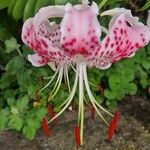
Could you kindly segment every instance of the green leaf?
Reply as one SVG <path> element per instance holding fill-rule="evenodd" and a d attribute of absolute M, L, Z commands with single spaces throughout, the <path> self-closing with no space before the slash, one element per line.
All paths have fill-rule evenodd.
<path fill-rule="evenodd" d="M 16 42 L 18 41 L 14 38 L 9 38 L 11 39 L 7 39 L 5 42 L 6 51 L 5 49 L 6 54 L 7 53 L 10 53 L 14 51 L 15 50 L 19 49 L 19 48 L 21 45 Z"/>
<path fill-rule="evenodd" d="M 115 91 L 110 90 L 106 89 L 105 91 L 104 89 L 104 94 L 106 98 L 111 99 L 115 99 L 116 98 L 117 92 Z"/>
<path fill-rule="evenodd" d="M 46 6 L 54 4 L 54 1 L 46 0 L 37 0 L 35 9 L 35 13 L 37 13 L 38 10 L 43 7 Z"/>
<path fill-rule="evenodd" d="M 20 131 L 22 127 L 23 123 L 23 119 L 21 118 L 17 115 L 12 115 L 10 116 L 10 120 L 8 124 L 8 126 L 12 129 L 16 129 L 14 130 Z"/>
<path fill-rule="evenodd" d="M 27 139 L 33 139 L 35 135 L 38 128 L 40 127 L 41 123 L 39 120 L 35 119 L 31 120 L 33 119 L 29 119 L 28 121 L 27 119 L 27 124 L 28 125 L 24 126 L 23 131 L 23 133 Z"/>
<path fill-rule="evenodd" d="M 24 91 L 28 89 L 28 86 L 30 82 L 30 75 L 28 71 L 29 70 L 24 70 L 23 72 L 23 68 L 20 73 L 17 73 L 17 79 L 20 86 L 20 88 L 23 92 Z"/>
<path fill-rule="evenodd" d="M 0 0 L 0 9 L 4 9 L 4 8 L 8 7 L 10 0 Z"/>
<path fill-rule="evenodd" d="M 12 107 L 15 103 L 15 99 L 13 98 L 8 98 L 7 101 L 8 106 Z"/>
<path fill-rule="evenodd" d="M 15 77 L 6 72 L 6 73 L 3 74 L 0 80 L 0 89 L 3 89 L 9 87 L 12 83 L 16 81 Z"/>
<path fill-rule="evenodd" d="M 27 139 L 33 139 L 36 133 L 36 129 L 31 126 L 25 126 L 23 129 L 23 133 Z"/>
<path fill-rule="evenodd" d="M 145 59 L 141 62 L 143 67 L 147 70 L 149 70 L 150 68 L 150 57 L 146 59 Z"/>
<path fill-rule="evenodd" d="M 102 0 L 100 4 L 99 5 L 100 10 L 106 3 L 108 0 Z"/>
<path fill-rule="evenodd" d="M 138 10 L 139 11 L 143 11 L 149 8 L 150 6 L 150 1 L 148 0 L 148 1 L 143 7 Z"/>
<path fill-rule="evenodd" d="M 0 110 L 0 129 L 2 129 L 2 130 L 8 127 L 7 126 L 10 116 L 10 114 L 8 110 L 8 109 L 4 109 Z"/>
<path fill-rule="evenodd" d="M 25 62 L 23 58 L 19 57 L 14 57 L 14 58 L 10 60 L 6 66 L 6 72 L 7 70 L 9 74 L 10 73 L 12 75 L 13 75 L 17 73 L 21 73 L 19 72 L 22 71 L 24 67 Z"/>
<path fill-rule="evenodd" d="M 15 93 L 14 90 L 10 89 L 7 89 L 3 94 L 4 98 L 6 99 L 10 98 L 14 98 L 15 97 Z"/>
<path fill-rule="evenodd" d="M 33 16 L 34 14 L 35 6 L 37 5 L 35 5 L 37 1 L 38 0 L 28 0 L 25 7 L 24 11 L 23 18 L 24 21 Z"/>
<path fill-rule="evenodd" d="M 43 117 L 47 112 L 47 108 L 45 107 L 41 108 L 40 107 L 38 111 L 37 111 L 36 115 L 39 120 L 40 121 L 41 121 Z"/>
<path fill-rule="evenodd" d="M 121 79 L 119 75 L 116 74 L 112 75 L 109 77 L 109 82 L 108 80 L 110 88 L 114 90 L 116 90 L 120 89 L 121 85 Z"/>
<path fill-rule="evenodd" d="M 68 3 L 68 2 L 72 4 L 75 4 L 79 1 L 77 0 L 55 0 L 55 5 L 64 5 Z"/>
<path fill-rule="evenodd" d="M 28 108 L 29 97 L 27 95 L 23 97 L 18 99 L 17 102 L 16 106 L 19 108 L 20 112 L 25 112 Z"/>
<path fill-rule="evenodd" d="M 15 105 L 11 107 L 11 110 L 10 110 L 13 115 L 18 115 L 19 113 L 19 108 L 18 110 L 17 105 L 16 107 Z"/>
<path fill-rule="evenodd" d="M 129 94 L 131 95 L 135 95 L 137 92 L 137 85 L 133 83 L 130 83 L 129 90 Z"/>
<path fill-rule="evenodd" d="M 144 77 L 140 79 L 140 83 L 142 86 L 142 88 L 146 88 L 148 85 L 148 78 L 146 77 Z"/>
<path fill-rule="evenodd" d="M 17 22 L 23 15 L 24 10 L 27 0 L 17 0 L 13 9 L 12 16 Z"/>

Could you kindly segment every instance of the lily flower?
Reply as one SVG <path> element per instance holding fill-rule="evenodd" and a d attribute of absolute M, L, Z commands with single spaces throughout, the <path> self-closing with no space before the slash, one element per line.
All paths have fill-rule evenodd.
<path fill-rule="evenodd" d="M 138 49 L 147 45 L 150 39 L 150 35 L 148 27 L 139 22 L 137 17 L 133 17 L 130 10 L 127 10 L 123 8 L 116 8 L 102 13 L 101 16 L 108 15 L 112 16 L 112 20 L 110 22 L 108 31 L 103 27 L 100 24 L 96 16 L 99 15 L 99 9 L 96 3 L 94 2 L 90 5 L 88 5 L 87 0 L 82 3 L 83 4 L 73 6 L 69 3 L 64 6 L 49 6 L 41 8 L 37 14 L 32 18 L 29 19 L 24 23 L 22 33 L 22 41 L 36 53 L 28 56 L 28 60 L 32 63 L 33 66 L 39 67 L 48 64 L 54 68 L 55 72 L 54 76 L 52 76 L 50 81 L 40 92 L 46 88 L 56 77 L 58 75 L 55 86 L 51 93 L 50 98 L 53 98 L 59 90 L 62 80 L 64 74 L 67 83 L 70 90 L 70 94 L 64 103 L 61 105 L 62 107 L 61 111 L 52 118 L 49 123 L 57 117 L 69 106 L 73 99 L 75 95 L 78 86 L 79 92 L 79 100 L 78 125 L 80 128 L 80 140 L 81 146 L 83 143 L 83 136 L 84 114 L 84 92 L 86 91 L 88 95 L 92 105 L 99 116 L 103 119 L 105 123 L 110 126 L 99 110 L 100 109 L 112 117 L 115 117 L 100 105 L 96 100 L 91 92 L 88 80 L 87 71 L 87 67 L 96 67 L 100 69 L 105 69 L 109 68 L 112 64 L 124 58 L 133 56 Z M 74 84 L 71 89 L 68 74 L 68 67 L 73 68 L 75 72 L 75 79 Z M 62 18 L 61 24 L 57 24 L 48 20 L 57 17 Z M 107 34 L 104 39 L 101 39 L 101 34 L 104 30 Z"/>

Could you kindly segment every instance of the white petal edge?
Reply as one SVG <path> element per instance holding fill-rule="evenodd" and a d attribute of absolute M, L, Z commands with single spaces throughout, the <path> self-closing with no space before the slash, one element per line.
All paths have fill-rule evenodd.
<path fill-rule="evenodd" d="M 44 65 L 46 65 L 39 62 L 40 60 L 41 62 L 41 57 L 37 54 L 30 55 L 29 53 L 28 58 L 28 59 L 32 64 L 32 65 L 36 67 L 40 67 Z"/>
<path fill-rule="evenodd" d="M 101 70 L 105 70 L 111 67 L 112 64 L 111 63 L 109 64 L 104 67 L 97 67 L 100 68 Z"/>
<path fill-rule="evenodd" d="M 150 31 L 150 11 L 149 9 L 148 13 L 147 24 Z"/>
<path fill-rule="evenodd" d="M 115 8 L 110 10 L 104 11 L 105 12 L 101 13 L 101 16 L 105 16 L 108 15 L 113 16 L 113 17 L 110 22 L 109 25 L 109 31 L 113 25 L 118 17 L 122 14 L 125 14 L 125 16 L 127 20 L 130 24 L 131 26 L 135 24 L 139 24 L 141 23 L 137 21 L 139 21 L 139 18 L 137 17 L 132 16 L 131 10 L 130 10 L 123 8 Z"/>
<path fill-rule="evenodd" d="M 41 23 L 42 22 L 50 18 L 61 17 L 63 17 L 65 13 L 65 6 L 62 6 L 57 5 L 53 6 L 49 6 L 41 8 L 37 14 L 35 15 L 34 20 L 34 26 L 36 31 L 37 31 L 39 26 Z"/>

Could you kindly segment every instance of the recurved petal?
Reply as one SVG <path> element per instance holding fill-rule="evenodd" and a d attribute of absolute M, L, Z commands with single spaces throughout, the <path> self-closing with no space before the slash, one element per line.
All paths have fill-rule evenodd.
<path fill-rule="evenodd" d="M 141 23 L 138 23 L 131 26 L 128 22 L 128 19 L 125 14 L 121 14 L 117 19 L 109 32 L 109 33 L 102 41 L 101 45 L 98 46 L 93 53 L 95 56 L 93 61 L 95 66 L 102 68 L 104 68 L 108 66 L 110 66 L 110 64 L 120 60 L 126 57 L 132 56 L 138 49 L 147 45 L 150 39 L 150 34 L 147 26 L 145 26 Z"/>
<path fill-rule="evenodd" d="M 58 63 L 62 63 L 62 60 L 64 63 L 66 58 L 65 56 L 58 46 L 57 43 L 59 39 L 59 28 L 60 30 L 59 26 L 54 25 L 50 25 L 50 28 L 47 28 L 47 22 L 42 22 L 42 23 L 38 29 L 40 30 L 37 32 L 35 32 L 35 29 L 33 23 L 33 18 L 30 19 L 28 19 L 24 24 L 22 32 L 22 39 L 24 43 L 28 46 L 34 51 L 38 54 L 37 55 L 41 57 L 48 62 L 48 60 L 51 61 Z M 49 36 L 47 35 L 50 34 Z M 58 39 L 56 39 L 57 37 Z M 56 35 L 53 35 L 54 34 Z M 45 61 L 44 62 L 45 64 Z"/>
<path fill-rule="evenodd" d="M 46 20 L 50 18 L 61 17 L 63 17 L 65 12 L 65 6 L 62 6 L 57 5 L 53 6 L 49 6 L 41 8 L 37 14 L 35 15 L 34 20 L 34 25 L 36 32 L 38 32 L 38 28 L 41 23 Z"/>
<path fill-rule="evenodd" d="M 132 25 L 138 23 L 139 18 L 137 17 L 133 17 L 131 12 L 132 11 L 124 8 L 113 8 L 115 9 L 108 10 L 103 12 L 101 15 L 102 16 L 109 15 L 114 17 L 110 20 L 109 27 L 110 30 L 111 28 L 114 24 L 117 18 L 122 14 L 124 14 L 125 15 L 127 20 L 128 20 L 129 24 Z"/>
<path fill-rule="evenodd" d="M 28 58 L 28 59 L 32 64 L 33 66 L 40 67 L 48 63 L 50 61 L 48 60 L 44 58 L 43 58 L 37 54 L 30 55 L 29 53 Z"/>

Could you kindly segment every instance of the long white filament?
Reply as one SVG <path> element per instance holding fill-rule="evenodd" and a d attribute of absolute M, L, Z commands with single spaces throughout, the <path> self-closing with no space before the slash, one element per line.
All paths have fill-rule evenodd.
<path fill-rule="evenodd" d="M 71 92 L 70 83 L 68 73 L 68 67 L 65 68 L 66 79 L 68 87 L 69 93 Z"/>
<path fill-rule="evenodd" d="M 65 68 L 61 67 L 60 66 L 60 70 L 59 73 L 58 78 L 53 89 L 50 94 L 50 98 L 54 98 L 54 97 L 57 93 L 61 85 L 63 74 L 63 69 Z"/>
<path fill-rule="evenodd" d="M 77 88 L 78 82 L 78 74 L 76 74 L 75 79 L 75 81 L 71 92 L 69 96 L 66 101 L 69 101 L 67 103 L 57 115 L 51 119 L 48 123 L 52 122 L 52 121 L 62 114 L 67 108 L 70 104 L 75 94 Z M 78 66 L 77 68 L 77 73 L 78 71 Z"/>
<path fill-rule="evenodd" d="M 87 85 L 88 83 L 89 94 L 90 92 L 91 94 L 89 95 L 92 95 L 91 98 L 93 97 L 93 100 L 98 107 L 105 112 L 111 116 L 114 117 L 114 115 L 110 113 L 110 112 L 105 109 L 99 104 L 98 103 L 95 99 L 92 93 L 91 93 L 91 92 L 88 82 Z M 88 81 L 87 75 L 86 66 L 83 66 L 84 80 Z M 85 82 L 85 84 L 86 84 L 86 83 Z"/>
<path fill-rule="evenodd" d="M 58 73 L 59 69 L 58 69 L 54 72 L 56 73 L 52 76 L 50 81 L 37 93 L 39 94 L 40 93 L 46 88 L 50 85 L 55 78 Z"/>
<path fill-rule="evenodd" d="M 83 102 L 84 98 L 84 94 L 83 83 L 83 70 L 82 63 L 80 63 L 79 66 L 79 105 L 78 120 L 78 125 L 80 125 L 80 141 L 82 146 L 83 144 L 83 133 L 84 119 L 84 100 Z"/>
<path fill-rule="evenodd" d="M 90 99 L 93 106 L 98 114 L 107 125 L 109 126 L 109 125 L 105 119 L 99 111 L 95 104 L 94 99 L 96 101 L 94 97 L 91 92 L 89 85 L 87 76 L 86 65 L 83 65 L 83 72 L 85 85 L 87 92 L 88 95 Z"/>

